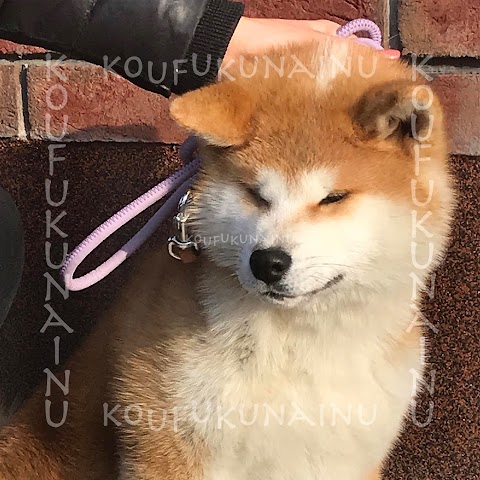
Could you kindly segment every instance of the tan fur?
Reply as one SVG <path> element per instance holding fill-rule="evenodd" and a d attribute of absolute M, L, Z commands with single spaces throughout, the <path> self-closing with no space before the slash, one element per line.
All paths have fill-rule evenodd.
<path fill-rule="evenodd" d="M 190 92 L 177 99 L 172 106 L 171 112 L 179 124 L 193 131 L 201 129 L 209 140 L 221 146 L 237 145 L 243 143 L 248 133 L 249 122 L 255 106 L 255 100 L 249 93 L 236 85 L 219 84 L 215 89 L 205 89 L 198 92 Z"/>
<path fill-rule="evenodd" d="M 22 479 L 81 480 L 87 478 L 93 480 L 115 480 L 115 465 L 113 457 L 113 433 L 110 428 L 104 428 L 102 422 L 102 404 L 104 400 L 107 377 L 107 368 L 105 364 L 108 324 L 104 321 L 78 351 L 66 367 L 71 373 L 70 394 L 65 397 L 60 389 L 53 383 L 51 397 L 45 397 L 46 383 L 40 386 L 37 392 L 26 403 L 11 424 L 0 430 L 0 480 Z M 52 402 L 50 418 L 54 422 L 60 422 L 63 415 L 63 401 L 68 400 L 68 417 L 64 425 L 58 428 L 50 427 L 46 421 L 46 407 L 44 403 L 48 400 Z M 57 375 L 60 381 L 64 382 L 65 376 L 61 370 Z"/>
<path fill-rule="evenodd" d="M 0 431 L 0 480 L 36 478 L 58 480 L 113 480 L 117 478 L 113 452 L 112 422 L 105 429 L 103 404 L 108 403 L 109 408 L 120 405 L 114 416 L 122 420 L 124 413 L 123 405 L 142 404 L 149 408 L 160 409 L 169 404 L 168 389 L 169 374 L 174 376 L 171 365 L 175 357 L 188 347 L 189 339 L 202 322 L 194 313 L 195 301 L 190 294 L 194 289 L 192 271 L 196 265 L 185 266 L 161 252 L 142 262 L 120 301 L 107 320 L 101 323 L 66 366 L 71 372 L 71 388 L 66 398 L 58 388 L 52 387 L 53 397 L 52 420 L 59 421 L 63 407 L 61 402 L 67 399 L 69 406 L 68 421 L 57 429 L 46 424 L 44 386 L 31 398 L 15 418 L 13 423 Z M 158 478 L 158 472 L 164 472 L 162 480 L 196 480 L 195 473 L 206 454 L 199 445 L 192 445 L 192 439 L 182 440 L 173 435 L 170 428 L 161 429 L 155 436 L 155 440 L 136 431 L 131 433 L 126 428 L 119 434 L 124 444 L 139 461 L 132 471 L 140 478 L 147 480 Z M 151 305 L 166 300 L 163 315 L 156 317 Z M 173 318 L 191 319 L 191 323 L 180 324 L 170 323 Z M 167 345 L 166 352 L 159 351 L 159 333 Z M 158 454 L 158 443 L 166 446 L 167 454 Z M 152 379 L 147 372 L 155 373 L 158 369 L 165 374 Z M 132 313 L 131 298 L 138 300 Z M 106 360 L 116 367 L 111 369 L 106 366 Z M 134 419 L 135 411 L 129 416 Z M 63 380 L 63 374 L 57 374 Z"/>
<path fill-rule="evenodd" d="M 178 383 L 187 373 L 182 369 L 188 356 L 213 348 L 214 337 L 226 335 L 225 331 L 212 329 L 204 315 L 202 277 L 226 286 L 234 283 L 229 270 L 213 266 L 206 255 L 193 264 L 182 265 L 162 253 L 146 256 L 115 306 L 69 363 L 72 385 L 67 399 L 70 407 L 67 423 L 56 430 L 45 424 L 43 386 L 26 404 L 10 425 L 0 430 L 0 479 L 105 480 L 118 478 L 149 480 L 204 480 L 205 468 L 212 454 L 202 437 L 184 421 L 177 424 L 173 412 L 179 400 Z M 311 203 L 292 222 L 313 222 L 320 218 L 348 215 L 351 201 L 367 192 L 379 192 L 393 200 L 406 201 L 410 196 L 410 182 L 415 166 L 411 156 L 411 139 L 390 138 L 385 133 L 385 115 L 391 115 L 381 105 L 362 116 L 354 112 L 363 97 L 368 106 L 375 105 L 379 92 L 397 92 L 405 102 L 417 83 L 409 81 L 411 73 L 404 65 L 379 58 L 375 76 L 365 79 L 354 74 L 350 77 L 340 75 L 331 81 L 331 87 L 326 93 L 306 74 L 299 73 L 287 81 L 273 74 L 267 79 L 263 78 L 266 66 L 260 64 L 257 79 L 238 78 L 188 94 L 174 102 L 171 114 L 183 125 L 204 139 L 201 150 L 204 161 L 202 173 L 194 189 L 196 199 L 202 198 L 210 181 L 251 185 L 260 169 L 266 167 L 282 173 L 288 182 L 294 183 L 299 170 L 330 166 L 333 157 L 337 173 L 335 189 L 351 192 L 351 199 L 327 209 Z M 435 118 L 429 154 L 435 159 L 425 168 L 437 179 L 445 173 L 446 146 L 441 109 L 436 99 L 430 110 Z M 389 361 L 401 365 L 409 354 L 417 352 L 420 328 L 412 333 L 391 338 L 385 354 Z M 439 214 L 425 222 L 446 236 L 453 200 L 447 188 L 444 199 L 436 195 L 430 207 Z M 312 69 L 316 67 L 315 45 L 279 51 L 273 58 L 287 55 L 286 70 L 294 67 L 291 51 Z M 111 409 L 118 405 L 114 416 L 122 425 L 104 427 L 104 403 Z M 225 351 L 225 357 L 248 358 L 249 353 L 234 344 L 233 351 Z M 169 411 L 163 429 L 153 431 L 149 422 L 163 422 L 157 415 L 164 410 Z M 368 62 L 373 62 L 377 55 L 362 47 L 353 46 L 354 53 L 363 55 Z M 419 177 L 418 198 L 427 192 L 426 175 Z M 63 396 L 54 385 L 56 409 L 61 413 Z M 245 192 L 245 208 L 255 209 L 254 201 Z M 380 469 L 376 469 L 366 480 L 381 479 Z M 139 409 L 125 410 L 135 404 Z M 130 422 L 123 421 L 128 412 Z M 235 145 L 233 149 L 217 148 Z M 144 412 L 154 412 L 150 418 Z"/>
<path fill-rule="evenodd" d="M 115 355 L 119 376 L 115 383 L 112 398 L 116 404 L 125 405 L 139 404 L 156 412 L 168 411 L 168 418 L 164 421 L 163 415 L 153 414 L 151 423 L 155 426 L 165 425 L 158 433 L 152 433 L 148 428 L 142 429 L 126 425 L 120 433 L 120 438 L 138 461 L 138 467 L 132 466 L 132 470 L 140 478 L 147 480 L 158 478 L 159 471 L 166 480 L 195 480 L 207 453 L 201 444 L 187 432 L 184 437 L 173 434 L 174 420 L 172 416 L 172 383 L 175 379 L 177 366 L 184 351 L 192 345 L 192 338 L 204 325 L 198 313 L 195 297 L 194 271 L 200 267 L 196 264 L 181 264 L 162 252 L 147 259 L 126 293 L 126 297 L 139 296 L 135 311 L 131 311 L 130 301 L 126 301 L 125 309 L 121 307 L 115 315 L 115 330 L 117 338 L 114 343 Z M 159 452 L 158 444 L 165 446 L 165 453 Z M 148 423 L 148 417 L 143 416 L 141 425 Z M 138 288 L 140 282 L 143 287 L 139 293 Z M 122 407 L 117 418 L 122 417 Z M 162 337 L 162 345 L 157 341 Z"/>

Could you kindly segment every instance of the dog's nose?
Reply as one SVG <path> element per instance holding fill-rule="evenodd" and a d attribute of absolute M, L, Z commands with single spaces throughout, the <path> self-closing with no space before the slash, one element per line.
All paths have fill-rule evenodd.
<path fill-rule="evenodd" d="M 290 267 L 292 262 L 290 255 L 282 250 L 273 248 L 267 248 L 269 249 L 257 250 L 252 253 L 250 259 L 250 267 L 253 274 L 256 278 L 263 281 L 268 284 L 272 284 L 280 280 Z"/>

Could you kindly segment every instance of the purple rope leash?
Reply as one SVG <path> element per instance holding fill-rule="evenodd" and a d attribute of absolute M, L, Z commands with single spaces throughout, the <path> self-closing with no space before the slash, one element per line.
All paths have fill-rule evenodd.
<path fill-rule="evenodd" d="M 68 290 L 79 291 L 94 285 L 107 276 L 139 248 L 167 218 L 176 207 L 180 199 L 190 187 L 200 164 L 199 158 L 195 159 L 171 176 L 135 200 L 111 217 L 88 236 L 67 258 L 61 270 L 61 275 Z M 81 277 L 73 278 L 75 271 L 88 255 L 109 237 L 127 223 L 148 208 L 172 192 L 172 196 L 167 200 L 142 228 L 139 232 L 106 261 L 98 267 Z"/>
<path fill-rule="evenodd" d="M 110 218 L 96 229 L 77 247 L 67 257 L 61 270 L 61 274 L 66 288 L 72 291 L 77 291 L 85 289 L 97 283 L 106 277 L 138 249 L 144 243 L 175 209 L 179 201 L 192 184 L 200 166 L 200 159 L 196 156 L 192 161 L 168 178 L 132 202 Z M 98 267 L 79 278 L 73 278 L 78 267 L 98 246 L 123 226 L 148 208 L 170 194 L 172 194 L 143 227 L 118 251 Z M 337 29 L 337 35 L 345 38 L 361 31 L 369 32 L 370 38 L 360 38 L 355 41 L 381 51 L 382 36 L 379 28 L 373 21 L 358 18 Z M 194 139 L 189 139 L 182 146 L 180 150 L 180 157 L 184 163 L 191 158 L 195 148 L 195 143 Z"/>

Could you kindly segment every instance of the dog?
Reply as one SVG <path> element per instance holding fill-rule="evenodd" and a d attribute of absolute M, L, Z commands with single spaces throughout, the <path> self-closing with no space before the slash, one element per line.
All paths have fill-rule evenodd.
<path fill-rule="evenodd" d="M 146 255 L 115 305 L 64 368 L 70 373 L 68 394 L 57 384 L 36 393 L 0 433 L 0 479 L 135 480 L 380 480 L 382 465 L 404 424 L 412 399 L 412 381 L 421 375 L 424 362 L 421 349 L 422 321 L 419 312 L 429 276 L 444 256 L 455 199 L 447 156 L 447 143 L 441 106 L 426 82 L 407 65 L 386 59 L 359 44 L 331 39 L 322 44 L 283 47 L 265 56 L 244 58 L 222 74 L 222 81 L 174 99 L 170 110 L 174 119 L 198 138 L 202 168 L 192 188 L 187 210 L 189 235 L 199 245 L 201 254 L 191 263 L 177 262 L 164 251 Z"/>

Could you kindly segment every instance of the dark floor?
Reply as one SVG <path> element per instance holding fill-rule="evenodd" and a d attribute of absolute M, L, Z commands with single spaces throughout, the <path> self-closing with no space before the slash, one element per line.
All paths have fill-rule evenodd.
<path fill-rule="evenodd" d="M 435 298 L 425 308 L 427 319 L 438 327 L 438 333 L 430 335 L 430 368 L 436 371 L 433 397 L 427 390 L 419 400 L 416 412 L 416 423 L 428 423 L 423 428 L 410 421 L 387 466 L 386 479 L 391 480 L 480 480 L 480 330 L 479 271 L 480 207 L 480 158 L 456 157 L 451 161 L 460 186 L 459 206 L 448 259 L 436 279 Z M 52 301 L 45 302 L 46 281 L 42 274 L 50 270 L 45 263 L 45 216 L 48 209 L 45 194 L 45 180 L 48 176 L 48 144 L 32 144 L 3 141 L 0 145 L 0 183 L 14 196 L 22 213 L 26 232 L 26 266 L 22 285 L 10 316 L 0 332 L 0 398 L 6 405 L 19 404 L 24 395 L 44 376 L 43 370 L 54 365 L 54 336 L 61 335 L 61 356 L 63 360 L 110 302 L 129 269 L 127 264 L 97 286 L 84 292 L 74 293 L 66 301 L 54 290 Z M 146 190 L 178 165 L 173 147 L 151 144 L 88 144 L 72 144 L 57 153 L 66 156 L 66 161 L 56 163 L 52 190 L 60 195 L 63 178 L 69 180 L 68 198 L 63 209 L 68 213 L 58 224 L 68 234 L 67 241 L 71 249 L 109 215 Z M 62 328 L 50 329 L 43 335 L 39 331 L 48 319 L 47 302 L 75 332 L 68 335 Z M 114 244 L 119 247 L 136 225 L 131 225 L 118 235 Z M 55 260 L 60 256 L 63 240 L 54 235 L 52 251 L 57 253 Z M 431 421 L 427 422 L 431 400 L 434 406 Z M 63 208 L 52 208 L 55 217 Z M 151 244 L 160 241 L 161 232 Z"/>

